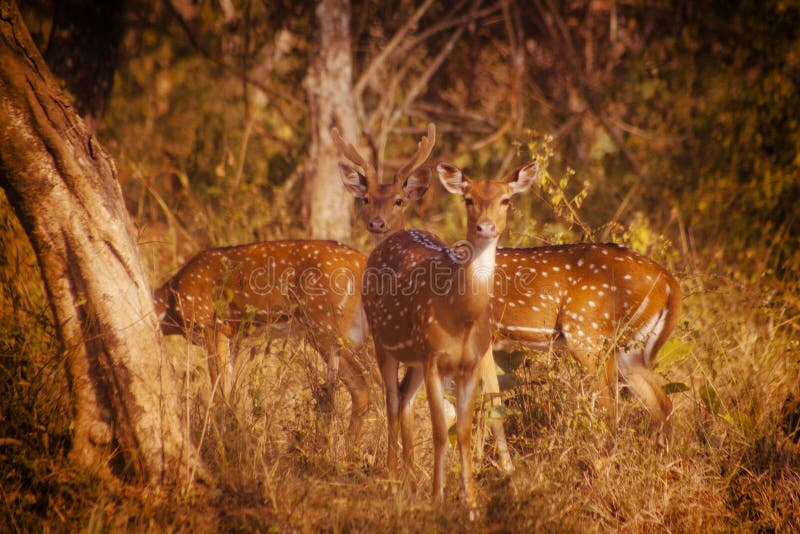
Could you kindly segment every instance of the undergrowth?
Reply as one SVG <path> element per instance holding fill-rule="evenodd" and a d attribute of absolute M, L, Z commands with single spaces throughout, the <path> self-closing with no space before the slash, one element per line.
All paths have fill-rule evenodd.
<path fill-rule="evenodd" d="M 753 284 L 733 272 L 704 272 L 697 257 L 679 274 L 685 295 L 682 321 L 661 356 L 659 370 L 665 383 L 682 385 L 671 394 L 674 404 L 672 444 L 667 452 L 654 449 L 647 414 L 634 398 L 624 395 L 618 428 L 612 432 L 575 362 L 549 354 L 520 352 L 504 396 L 506 427 L 517 471 L 506 477 L 494 467 L 491 438 L 477 472 L 480 513 L 474 524 L 460 501 L 456 456 L 451 450 L 445 507 L 430 506 L 428 475 L 398 481 L 387 481 L 385 468 L 386 434 L 381 387 L 372 384 L 372 405 L 360 443 L 355 448 L 344 440 L 350 401 L 342 387 L 338 388 L 330 424 L 314 393 L 326 377 L 320 358 L 302 340 L 304 335 L 257 340 L 237 357 L 237 393 L 229 402 L 213 401 L 203 352 L 175 336 L 166 341 L 190 416 L 186 431 L 218 479 L 212 488 L 200 481 L 161 491 L 106 483 L 90 472 L 75 471 L 68 462 L 70 405 L 62 357 L 32 251 L 7 207 L 3 206 L 2 313 L 0 320 L 0 418 L 3 422 L 0 440 L 0 519 L 10 530 L 101 531 L 393 531 L 448 530 L 527 531 L 664 531 L 799 530 L 800 480 L 797 309 L 797 280 L 761 277 Z M 416 404 L 418 463 L 426 473 L 433 460 L 424 392 Z"/>

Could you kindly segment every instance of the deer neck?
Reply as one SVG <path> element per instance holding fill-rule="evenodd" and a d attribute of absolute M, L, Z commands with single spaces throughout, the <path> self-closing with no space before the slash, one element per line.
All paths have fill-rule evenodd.
<path fill-rule="evenodd" d="M 470 245 L 471 256 L 464 266 L 464 282 L 463 301 L 460 305 L 466 316 L 477 318 L 484 314 L 489 307 L 491 298 L 495 266 L 495 258 L 498 238 L 489 240 L 485 239 L 469 241 Z"/>

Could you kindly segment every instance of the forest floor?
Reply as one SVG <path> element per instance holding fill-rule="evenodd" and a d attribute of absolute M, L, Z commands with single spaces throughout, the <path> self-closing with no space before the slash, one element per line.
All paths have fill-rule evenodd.
<path fill-rule="evenodd" d="M 75 470 L 66 459 L 70 444 L 69 397 L 65 370 L 38 272 L 34 256 L 15 222 L 6 214 L 1 217 L 6 263 L 0 271 L 3 292 L 0 319 L 0 422 L 0 531 L 163 532 L 375 532 L 466 531 L 509 532 L 800 531 L 800 433 L 798 288 L 768 275 L 748 279 L 692 266 L 675 273 L 684 292 L 682 319 L 659 356 L 657 371 L 674 404 L 670 448 L 656 449 L 647 412 L 635 398 L 623 393 L 617 429 L 612 431 L 579 366 L 570 358 L 530 351 L 499 353 L 496 360 L 506 369 L 503 414 L 478 409 L 474 436 L 487 417 L 503 415 L 516 471 L 507 475 L 497 469 L 491 436 L 487 437 L 475 466 L 479 513 L 473 521 L 462 500 L 457 456 L 451 446 L 444 506 L 433 506 L 430 501 L 432 448 L 428 410 L 423 388 L 415 406 L 418 475 L 389 481 L 386 466 L 386 423 L 381 381 L 371 380 L 372 401 L 359 443 L 346 442 L 350 398 L 342 386 L 337 387 L 333 413 L 322 413 L 318 399 L 326 373 L 322 360 L 307 346 L 299 329 L 292 338 L 258 339 L 236 359 L 236 393 L 226 402 L 212 396 L 204 352 L 176 335 L 165 339 L 187 414 L 186 440 L 197 445 L 215 480 L 197 480 L 165 491 L 104 482 L 94 473 Z M 360 360 L 375 371 L 370 354 Z M 162 280 L 168 273 L 152 272 L 154 280 Z M 704 265 L 699 259 L 683 265 Z"/>
<path fill-rule="evenodd" d="M 777 293 L 775 287 L 755 287 L 697 272 L 679 274 L 684 292 L 684 317 L 660 356 L 658 369 L 675 405 L 669 450 L 655 448 L 648 415 L 636 399 L 623 394 L 618 428 L 612 432 L 579 367 L 570 359 L 537 352 L 514 353 L 516 366 L 505 379 L 505 422 L 516 470 L 507 476 L 497 468 L 490 436 L 477 463 L 478 515 L 473 521 L 461 498 L 457 456 L 451 446 L 444 507 L 430 503 L 432 452 L 427 404 L 422 390 L 415 406 L 418 476 L 390 482 L 385 468 L 386 426 L 382 388 L 376 379 L 372 384 L 372 405 L 359 444 L 346 443 L 349 396 L 339 386 L 329 424 L 316 399 L 325 374 L 320 358 L 301 341 L 276 338 L 267 347 L 263 339 L 237 357 L 237 393 L 227 402 L 212 402 L 204 352 L 175 336 L 166 339 L 189 415 L 186 437 L 198 445 L 216 480 L 193 482 L 165 493 L 104 484 L 91 473 L 75 472 L 64 458 L 69 441 L 66 386 L 62 367 L 50 357 L 56 345 L 45 328 L 19 346 L 23 333 L 12 331 L 8 311 L 4 312 L 4 423 L 7 432 L 0 442 L 2 465 L 0 519 L 13 531 L 159 531 L 188 532 L 247 531 L 303 532 L 532 531 L 800 531 L 800 468 L 797 342 L 792 291 Z M 477 428 L 488 414 L 479 409 Z M 22 347 L 23 354 L 11 354 L 12 347 Z"/>

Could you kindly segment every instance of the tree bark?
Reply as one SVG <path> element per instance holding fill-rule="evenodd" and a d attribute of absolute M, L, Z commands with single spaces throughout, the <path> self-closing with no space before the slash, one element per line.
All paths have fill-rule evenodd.
<path fill-rule="evenodd" d="M 330 135 L 331 127 L 338 127 L 344 138 L 354 143 L 356 139 L 356 119 L 352 90 L 352 64 L 350 38 L 350 0 L 320 0 L 315 10 L 316 28 L 308 73 L 304 82 L 309 101 L 311 128 L 310 156 L 306 180 L 306 205 L 309 221 L 309 234 L 315 238 L 348 239 L 351 233 L 351 200 L 344 190 L 338 172 L 339 155 Z"/>
<path fill-rule="evenodd" d="M 179 482 L 197 458 L 180 433 L 180 407 L 172 369 L 166 359 L 149 288 L 136 249 L 113 162 L 75 112 L 37 51 L 13 0 L 0 0 L 0 181 L 35 250 L 62 343 L 72 396 L 73 438 L 70 456 L 79 468 L 154 484 Z"/>
<path fill-rule="evenodd" d="M 93 0 L 61 0 L 54 3 L 53 24 L 44 58 L 55 76 L 63 79 L 74 99 L 78 112 L 93 128 L 105 113 L 112 87 L 124 31 L 124 1 L 100 2 Z"/>

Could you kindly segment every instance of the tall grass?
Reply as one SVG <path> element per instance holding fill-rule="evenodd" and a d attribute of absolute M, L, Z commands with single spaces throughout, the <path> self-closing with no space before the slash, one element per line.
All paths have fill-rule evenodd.
<path fill-rule="evenodd" d="M 635 398 L 625 397 L 617 430 L 612 432 L 578 365 L 567 357 L 522 351 L 504 396 L 509 439 L 517 470 L 505 477 L 494 467 L 490 439 L 476 475 L 481 515 L 473 524 L 458 495 L 456 455 L 451 453 L 445 506 L 438 508 L 429 504 L 432 447 L 423 391 L 416 407 L 418 461 L 423 475 L 388 481 L 385 467 L 386 437 L 382 390 L 377 380 L 372 384 L 373 403 L 360 443 L 354 448 L 344 440 L 350 399 L 341 386 L 336 393 L 332 418 L 322 410 L 319 392 L 325 377 L 323 365 L 296 325 L 290 339 L 272 335 L 254 341 L 237 357 L 237 392 L 232 400 L 211 402 L 213 391 L 207 375 L 204 352 L 177 337 L 168 338 L 168 347 L 190 416 L 185 429 L 218 479 L 214 488 L 198 482 L 164 492 L 105 483 L 91 473 L 75 471 L 67 461 L 70 406 L 62 358 L 34 255 L 3 199 L 0 214 L 2 249 L 0 303 L 0 522 L 12 531 L 315 531 L 634 531 L 800 531 L 800 478 L 798 365 L 800 285 L 792 268 L 760 274 L 744 262 L 723 269 L 701 253 L 679 252 L 665 245 L 650 252 L 674 264 L 684 291 L 684 313 L 670 343 L 662 350 L 659 370 L 675 404 L 671 449 L 657 452 L 649 432 L 650 418 Z M 167 237 L 181 232 L 166 232 L 142 245 L 157 282 L 189 255 Z"/>

